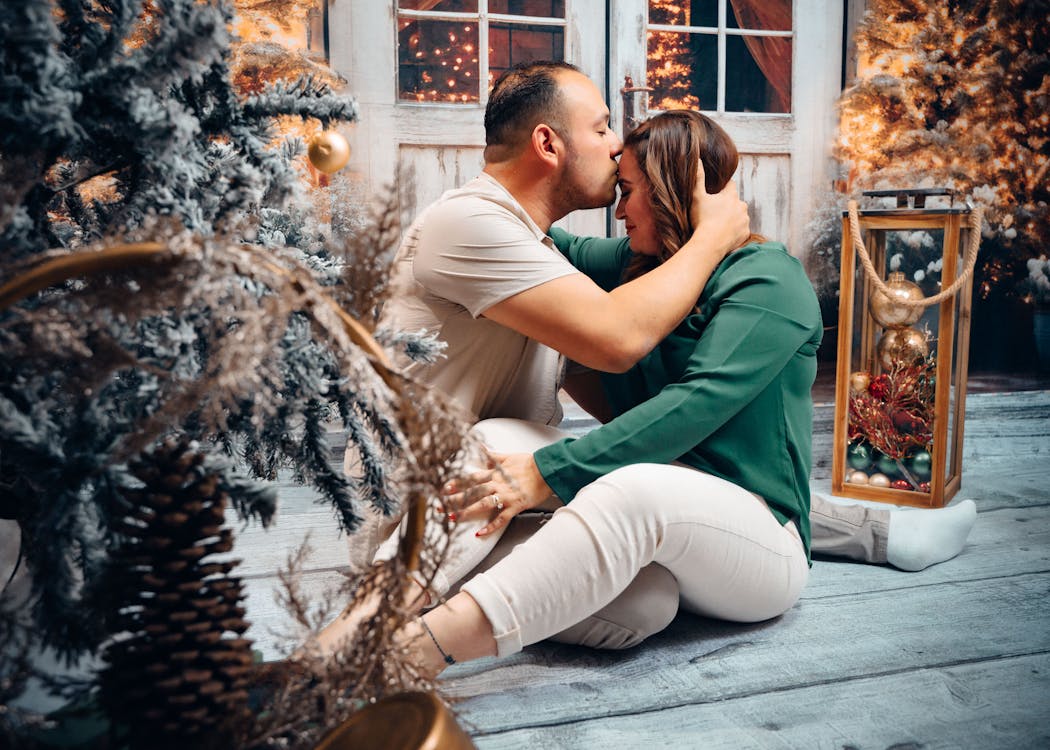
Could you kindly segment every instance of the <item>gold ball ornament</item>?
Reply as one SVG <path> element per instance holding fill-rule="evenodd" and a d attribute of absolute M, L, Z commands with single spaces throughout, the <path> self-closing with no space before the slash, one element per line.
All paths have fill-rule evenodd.
<path fill-rule="evenodd" d="M 308 157 L 312 165 L 321 172 L 331 174 L 345 167 L 349 160 L 350 154 L 350 146 L 344 136 L 333 130 L 327 130 L 312 139 L 308 147 Z"/>
<path fill-rule="evenodd" d="M 864 471 L 856 470 L 849 473 L 846 478 L 846 482 L 852 484 L 865 485 L 869 483 L 869 476 Z"/>
<path fill-rule="evenodd" d="M 892 371 L 897 363 L 912 365 L 922 361 L 929 353 L 929 347 L 925 335 L 921 332 L 911 328 L 894 328 L 885 330 L 877 345 L 877 356 L 884 371 Z"/>
<path fill-rule="evenodd" d="M 885 328 L 896 328 L 910 326 L 920 319 L 924 311 L 924 307 L 900 305 L 901 301 L 918 301 L 925 297 L 917 285 L 907 280 L 902 272 L 892 272 L 885 282 L 889 292 L 888 296 L 879 290 L 875 290 L 869 301 L 869 311 L 873 319 Z"/>
<path fill-rule="evenodd" d="M 866 391 L 871 381 L 871 377 L 870 373 L 862 371 L 857 371 L 850 374 L 849 379 L 849 387 L 851 392 L 860 393 Z"/>
<path fill-rule="evenodd" d="M 891 481 L 889 477 L 881 473 L 877 473 L 870 476 L 869 483 L 872 486 L 882 488 L 889 488 L 891 485 Z"/>

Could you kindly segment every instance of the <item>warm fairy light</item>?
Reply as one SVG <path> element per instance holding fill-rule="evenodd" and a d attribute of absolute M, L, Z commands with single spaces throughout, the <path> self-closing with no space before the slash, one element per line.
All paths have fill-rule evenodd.
<path fill-rule="evenodd" d="M 683 33 L 651 31 L 647 33 L 647 82 L 653 89 L 650 99 L 650 108 L 660 110 L 688 108 L 697 109 L 700 103 L 698 97 L 691 93 L 692 58 L 688 35 Z M 670 25 L 689 25 L 691 20 L 691 5 L 677 0 L 653 0 L 650 4 L 650 14 L 657 13 L 660 18 Z"/>
<path fill-rule="evenodd" d="M 448 21 L 403 20 L 398 24 L 401 33 L 400 46 L 407 48 L 399 52 L 401 98 L 421 102 L 429 101 L 462 103 L 479 100 L 480 96 L 471 67 L 478 65 L 476 27 L 470 24 L 452 26 Z"/>

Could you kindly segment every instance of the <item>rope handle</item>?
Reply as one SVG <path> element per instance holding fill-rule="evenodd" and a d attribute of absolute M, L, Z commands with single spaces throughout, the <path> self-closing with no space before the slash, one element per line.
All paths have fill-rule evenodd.
<path fill-rule="evenodd" d="M 879 292 L 894 299 L 894 304 L 908 308 L 929 307 L 953 295 L 963 285 L 973 272 L 978 254 L 984 210 L 982 206 L 978 206 L 971 212 L 969 226 L 971 231 L 965 253 L 963 270 L 948 287 L 935 295 L 916 300 L 902 299 L 893 296 L 890 289 L 876 270 L 864 244 L 861 240 L 858 205 L 854 199 L 848 202 L 848 216 L 855 249 L 867 274 L 869 280 Z"/>

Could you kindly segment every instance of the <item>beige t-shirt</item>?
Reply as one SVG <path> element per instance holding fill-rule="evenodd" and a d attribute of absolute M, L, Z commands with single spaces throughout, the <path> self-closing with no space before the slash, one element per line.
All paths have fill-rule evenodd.
<path fill-rule="evenodd" d="M 577 272 L 519 204 L 496 180 L 484 173 L 461 188 L 449 191 L 425 210 L 409 228 L 394 262 L 391 297 L 383 310 L 383 323 L 398 330 L 435 332 L 448 345 L 444 356 L 431 366 L 401 359 L 406 373 L 444 391 L 479 418 L 510 417 L 557 425 L 562 415 L 558 395 L 564 360 L 558 352 L 481 316 L 485 310 L 497 303 L 535 286 Z"/>

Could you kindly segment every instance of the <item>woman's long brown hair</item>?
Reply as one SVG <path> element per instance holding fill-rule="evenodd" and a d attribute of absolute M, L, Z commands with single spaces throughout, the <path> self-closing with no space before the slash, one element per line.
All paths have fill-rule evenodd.
<path fill-rule="evenodd" d="M 716 193 L 722 190 L 732 178 L 737 168 L 739 157 L 735 144 L 726 132 L 707 116 L 693 110 L 672 110 L 660 114 L 642 123 L 626 137 L 623 149 L 632 151 L 649 184 L 648 193 L 661 246 L 658 257 L 636 254 L 625 271 L 624 281 L 636 278 L 673 255 L 692 236 L 693 228 L 690 219 L 691 200 L 697 177 L 697 163 L 703 161 L 706 193 Z M 760 235 L 752 234 L 747 242 L 760 242 L 766 239 Z"/>

